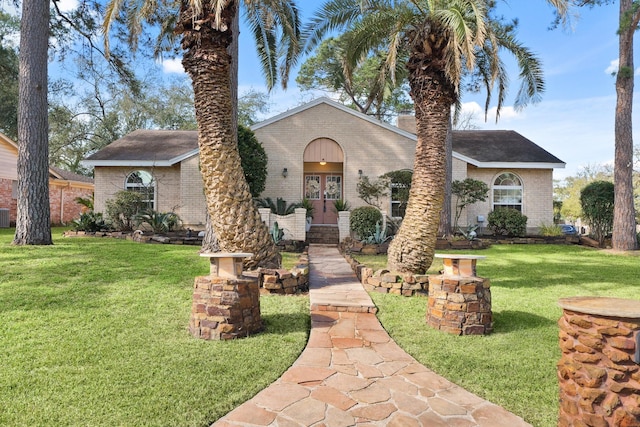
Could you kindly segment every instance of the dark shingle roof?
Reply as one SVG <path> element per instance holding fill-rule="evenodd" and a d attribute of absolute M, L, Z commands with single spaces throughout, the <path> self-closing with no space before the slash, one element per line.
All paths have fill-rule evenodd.
<path fill-rule="evenodd" d="M 54 166 L 50 166 L 49 169 L 57 176 L 55 177 L 68 181 L 72 181 L 90 183 L 94 184 L 94 180 L 92 178 L 62 169 Z"/>
<path fill-rule="evenodd" d="M 466 130 L 466 131 L 453 131 L 453 150 L 459 154 L 482 163 L 504 162 L 523 163 L 565 163 L 533 142 L 516 132 L 509 130 Z"/>
<path fill-rule="evenodd" d="M 103 160 L 116 161 L 168 161 L 179 157 L 198 149 L 197 131 L 153 130 L 137 130 L 113 142 L 99 151 L 87 157 L 88 161 L 99 161 Z"/>

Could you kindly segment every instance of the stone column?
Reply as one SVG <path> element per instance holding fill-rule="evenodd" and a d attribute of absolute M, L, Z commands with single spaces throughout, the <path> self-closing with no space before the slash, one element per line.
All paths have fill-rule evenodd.
<path fill-rule="evenodd" d="M 426 320 L 428 325 L 438 330 L 457 335 L 480 335 L 489 334 L 493 328 L 490 285 L 489 279 L 476 277 L 476 260 L 486 257 L 482 256 L 466 255 L 443 255 L 437 253 L 436 257 L 443 258 L 444 269 L 443 274 L 429 276 L 429 293 Z"/>
<path fill-rule="evenodd" d="M 192 310 L 189 326 L 190 333 L 198 338 L 210 340 L 225 340 L 249 336 L 263 330 L 260 312 L 260 301 L 259 284 L 257 278 L 251 278 L 242 275 L 242 260 L 252 254 L 240 253 L 205 253 L 200 256 L 209 257 L 211 262 L 210 275 L 195 278 L 193 297 Z"/>
<path fill-rule="evenodd" d="M 599 297 L 574 297 L 561 299 L 558 304 L 563 308 L 563 314 L 559 321 L 559 344 L 563 354 L 556 367 L 560 389 L 560 405 L 558 427 L 579 426 L 640 426 L 640 301 Z"/>

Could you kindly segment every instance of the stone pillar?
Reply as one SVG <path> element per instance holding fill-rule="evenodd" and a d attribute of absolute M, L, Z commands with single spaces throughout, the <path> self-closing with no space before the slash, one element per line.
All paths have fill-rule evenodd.
<path fill-rule="evenodd" d="M 444 270 L 443 274 L 429 276 L 429 293 L 426 320 L 428 325 L 436 329 L 457 335 L 480 335 L 489 334 L 493 328 L 490 285 L 489 279 L 477 277 L 475 267 L 477 259 L 485 258 L 484 256 L 462 255 L 443 255 L 437 254 L 436 257 L 443 258 Z"/>
<path fill-rule="evenodd" d="M 574 297 L 561 299 L 558 304 L 563 308 L 563 314 L 559 321 L 559 344 L 562 351 L 562 355 L 557 367 L 560 390 L 560 405 L 558 427 L 579 426 L 640 426 L 640 301 L 599 297 Z"/>
<path fill-rule="evenodd" d="M 210 257 L 211 263 L 210 275 L 195 278 L 193 297 L 192 310 L 189 326 L 190 333 L 198 338 L 210 340 L 225 340 L 243 337 L 259 332 L 263 329 L 260 312 L 260 297 L 259 284 L 257 279 L 247 277 L 242 275 L 242 260 L 252 254 L 206 253 L 200 256 Z"/>
<path fill-rule="evenodd" d="M 338 214 L 339 241 L 341 242 L 348 237 L 350 237 L 350 211 L 339 211 Z"/>

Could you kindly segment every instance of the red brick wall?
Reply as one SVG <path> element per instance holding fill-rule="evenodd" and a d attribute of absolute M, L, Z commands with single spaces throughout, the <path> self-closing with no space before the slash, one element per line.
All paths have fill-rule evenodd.
<path fill-rule="evenodd" d="M 55 224 L 68 223 L 72 220 L 79 217 L 85 208 L 74 200 L 78 197 L 87 198 L 93 194 L 93 190 L 86 188 L 62 186 L 58 186 L 50 183 L 49 194 L 50 198 L 51 222 Z"/>
<path fill-rule="evenodd" d="M 75 202 L 75 198 L 79 197 L 88 198 L 93 194 L 93 189 L 82 187 L 70 187 L 65 183 L 63 187 L 50 182 L 49 193 L 50 200 L 51 220 L 53 224 L 69 223 L 73 219 L 78 218 L 83 211 L 84 207 Z M 10 211 L 10 221 L 13 226 L 15 224 L 17 213 L 17 200 L 12 198 L 12 180 L 8 179 L 0 179 L 0 208 L 8 208 Z"/>
<path fill-rule="evenodd" d="M 8 208 L 10 211 L 10 222 L 14 224 L 16 219 L 17 205 L 17 201 L 12 198 L 12 180 L 8 179 L 4 179 L 0 178 L 0 208 Z"/>

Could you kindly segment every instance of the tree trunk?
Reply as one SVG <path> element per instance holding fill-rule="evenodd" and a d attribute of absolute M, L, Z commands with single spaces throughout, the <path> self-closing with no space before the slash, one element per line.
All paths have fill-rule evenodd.
<path fill-rule="evenodd" d="M 233 137 L 237 144 L 238 136 L 238 74 L 239 52 L 239 13 L 236 13 L 233 20 L 231 45 L 229 46 L 228 51 L 231 56 L 230 81 L 230 88 L 233 112 L 232 119 L 235 133 Z M 217 237 L 213 229 L 210 217 L 207 210 L 206 218 L 205 235 L 202 244 L 201 252 L 219 252 L 220 250 Z"/>
<path fill-rule="evenodd" d="M 49 166 L 47 103 L 47 77 L 48 59 L 47 55 L 49 28 L 49 2 L 45 0 L 25 0 L 22 4 L 22 10 L 19 65 L 18 153 L 18 188 L 16 229 L 13 244 L 20 245 L 52 245 L 49 194 Z"/>
<path fill-rule="evenodd" d="M 617 99 L 615 117 L 615 149 L 614 172 L 614 212 L 612 245 L 613 249 L 625 251 L 637 249 L 635 213 L 633 190 L 633 156 L 632 113 L 634 80 L 633 37 L 636 29 L 638 12 L 635 11 L 630 22 L 620 29 L 619 38 L 619 69 L 617 74 L 616 85 Z M 632 9 L 632 0 L 620 0 L 620 18 L 621 26 L 625 22 L 629 22 L 629 14 Z"/>
<path fill-rule="evenodd" d="M 248 252 L 254 254 L 246 263 L 247 269 L 262 266 L 278 267 L 280 263 L 280 256 L 253 202 L 242 168 L 235 135 L 232 99 L 230 87 L 230 76 L 231 56 L 227 50 L 232 40 L 231 26 L 236 12 L 237 3 L 233 2 L 222 11 L 223 26 L 218 30 L 213 28 L 212 19 L 216 12 L 208 10 L 209 3 L 203 3 L 204 9 L 201 20 L 193 20 L 194 15 L 187 0 L 182 1 L 179 30 L 182 34 L 183 64 L 193 83 L 201 167 L 208 209 L 212 225 L 222 251 L 229 252 Z"/>
<path fill-rule="evenodd" d="M 412 182 L 405 216 L 397 235 L 393 239 L 388 250 L 388 258 L 389 270 L 424 274 L 432 263 L 445 193 L 446 169 L 446 144 L 454 95 L 453 89 L 441 72 L 435 71 L 422 71 L 430 65 L 422 66 L 420 59 L 413 57 L 409 63 L 409 80 L 416 113 L 416 125 L 417 141 Z"/>
<path fill-rule="evenodd" d="M 444 238 L 448 238 L 452 234 L 451 218 L 452 210 L 451 212 L 452 182 L 452 136 L 453 128 L 450 121 L 448 128 L 446 147 L 446 156 L 445 187 L 444 192 L 445 192 L 442 212 L 438 231 L 438 235 Z"/>

